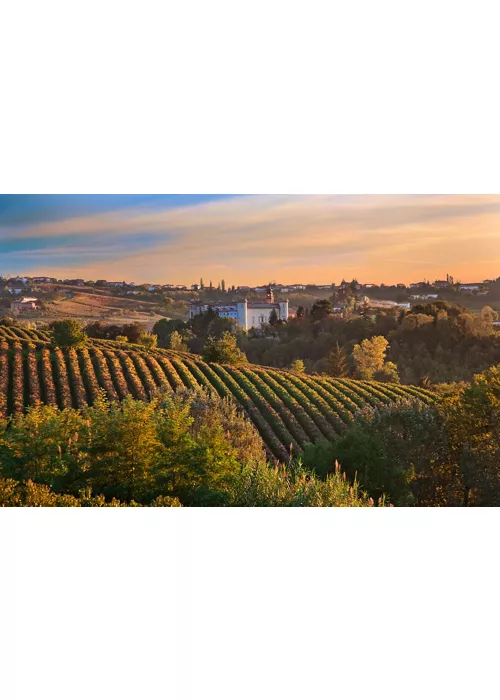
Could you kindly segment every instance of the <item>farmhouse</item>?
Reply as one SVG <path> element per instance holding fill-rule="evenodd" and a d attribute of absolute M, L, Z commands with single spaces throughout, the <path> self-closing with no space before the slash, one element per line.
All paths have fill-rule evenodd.
<path fill-rule="evenodd" d="M 10 307 L 12 311 L 18 311 L 35 310 L 37 307 L 38 299 L 31 297 L 22 297 L 22 298 L 11 302 Z"/>
<path fill-rule="evenodd" d="M 40 277 L 33 277 L 32 279 L 32 283 L 37 284 L 47 283 L 56 282 L 55 278 L 47 277 L 48 276 L 44 276 Z"/>
<path fill-rule="evenodd" d="M 231 318 L 235 320 L 246 330 L 253 328 L 259 329 L 264 324 L 268 323 L 274 310 L 279 321 L 287 321 L 289 314 L 289 304 L 288 300 L 282 301 L 275 303 L 272 289 L 268 288 L 267 293 L 266 302 L 249 302 L 245 298 L 243 301 L 228 305 L 212 305 L 195 302 L 190 303 L 189 308 L 190 318 L 205 312 L 210 308 L 217 312 L 222 318 Z"/>
<path fill-rule="evenodd" d="M 27 285 L 28 283 L 28 278 L 24 277 L 20 277 L 19 276 L 12 278 L 8 279 L 9 284 L 20 284 Z"/>

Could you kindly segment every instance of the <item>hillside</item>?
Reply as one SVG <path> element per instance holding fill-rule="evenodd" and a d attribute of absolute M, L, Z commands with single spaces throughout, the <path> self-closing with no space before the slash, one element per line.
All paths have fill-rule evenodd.
<path fill-rule="evenodd" d="M 414 387 L 305 375 L 253 365 L 237 367 L 205 363 L 197 356 L 166 350 L 147 351 L 139 346 L 99 340 L 89 341 L 87 348 L 65 351 L 53 346 L 49 332 L 0 327 L 0 416 L 22 413 L 26 407 L 40 402 L 65 407 L 83 408 L 94 401 L 101 388 L 112 402 L 131 394 L 138 399 L 146 401 L 162 386 L 175 390 L 202 387 L 217 391 L 221 396 L 232 396 L 252 420 L 272 454 L 281 461 L 287 459 L 291 448 L 294 454 L 300 454 L 307 443 L 323 438 L 331 439 L 342 433 L 357 411 L 365 406 L 392 402 L 400 398 L 417 398 L 427 403 L 434 399 L 431 392 Z"/>
<path fill-rule="evenodd" d="M 66 318 L 76 318 L 85 323 L 93 321 L 106 319 L 110 322 L 128 323 L 140 322 L 150 331 L 155 323 L 165 317 L 159 311 L 163 309 L 161 299 L 138 297 L 133 295 L 128 296 L 110 289 L 97 289 L 92 287 L 51 284 L 40 284 L 35 292 L 28 294 L 38 297 L 43 303 L 43 309 L 32 311 L 21 312 L 18 317 L 33 321 L 41 321 L 45 323 Z M 11 298 L 3 298 L 3 305 L 5 309 L 9 308 Z"/>

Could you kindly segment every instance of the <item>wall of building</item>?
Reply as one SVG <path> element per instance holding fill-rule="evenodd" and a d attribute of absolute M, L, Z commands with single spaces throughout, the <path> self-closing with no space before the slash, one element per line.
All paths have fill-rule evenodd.
<path fill-rule="evenodd" d="M 259 328 L 264 324 L 269 322 L 273 310 L 276 311 L 279 320 L 287 321 L 289 313 L 289 306 L 288 301 L 284 301 L 272 304 L 266 303 L 259 304 L 255 303 L 249 304 L 246 300 L 233 305 L 224 306 L 218 305 L 213 305 L 212 308 L 222 317 L 235 319 L 246 330 L 253 328 Z M 204 304 L 190 304 L 190 319 L 208 309 L 210 305 Z"/>

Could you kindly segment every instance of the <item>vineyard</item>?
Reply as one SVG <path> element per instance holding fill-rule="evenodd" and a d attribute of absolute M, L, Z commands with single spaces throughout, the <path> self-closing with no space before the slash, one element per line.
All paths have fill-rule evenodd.
<path fill-rule="evenodd" d="M 215 391 L 221 396 L 231 396 L 243 409 L 255 425 L 270 451 L 277 459 L 286 460 L 290 452 L 300 454 L 306 444 L 322 438 L 332 439 L 341 434 L 356 412 L 367 405 L 374 406 L 404 398 L 416 398 L 428 404 L 435 398 L 431 392 L 416 387 L 305 375 L 253 365 L 235 366 L 207 364 L 197 356 L 166 350 L 147 351 L 136 346 L 109 341 L 93 340 L 86 348 L 63 350 L 52 345 L 50 332 L 0 326 L 0 416 L 20 414 L 29 406 L 43 403 L 63 408 L 81 408 L 94 402 L 102 389 L 111 401 L 119 401 L 128 394 L 147 402 L 161 386 L 176 391 L 182 388 L 194 389 L 200 387 Z"/>

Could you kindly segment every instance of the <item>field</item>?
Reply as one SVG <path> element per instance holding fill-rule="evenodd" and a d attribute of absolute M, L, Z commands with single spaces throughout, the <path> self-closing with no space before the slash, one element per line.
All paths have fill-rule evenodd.
<path fill-rule="evenodd" d="M 202 387 L 215 391 L 221 396 L 231 396 L 252 420 L 273 456 L 285 461 L 291 452 L 300 454 L 307 443 L 323 438 L 331 439 L 342 433 L 357 411 L 364 407 L 412 397 L 430 403 L 434 398 L 431 392 L 415 387 L 304 375 L 253 365 L 233 366 L 204 363 L 198 356 L 166 350 L 146 351 L 139 346 L 99 340 L 92 341 L 83 349 L 62 350 L 52 344 L 49 332 L 0 327 L 0 416 L 22 413 L 27 407 L 42 403 L 65 408 L 70 407 L 81 408 L 93 403 L 102 388 L 110 401 L 119 401 L 128 394 L 147 402 L 161 386 L 174 391 Z"/>
<path fill-rule="evenodd" d="M 110 290 L 103 290 L 90 287 L 83 287 L 64 285 L 42 284 L 40 288 L 41 292 L 38 296 L 45 301 L 45 307 L 43 311 L 29 311 L 17 315 L 29 321 L 41 321 L 47 323 L 64 318 L 77 318 L 84 324 L 92 321 L 101 320 L 111 323 L 118 323 L 122 325 L 128 323 L 139 322 L 150 330 L 157 321 L 166 316 L 157 312 L 162 310 L 157 301 L 140 300 L 133 296 L 128 297 L 114 293 Z M 44 298 L 56 289 L 60 297 L 49 302 Z"/>

